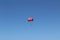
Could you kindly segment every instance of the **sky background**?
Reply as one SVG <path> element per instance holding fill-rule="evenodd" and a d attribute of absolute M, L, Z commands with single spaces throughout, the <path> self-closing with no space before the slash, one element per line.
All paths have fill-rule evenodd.
<path fill-rule="evenodd" d="M 60 40 L 60 0 L 0 0 L 0 40 Z M 27 19 L 28 18 L 30 17 L 33 17 L 34 19 L 34 21 L 32 22 L 28 22 Z"/>

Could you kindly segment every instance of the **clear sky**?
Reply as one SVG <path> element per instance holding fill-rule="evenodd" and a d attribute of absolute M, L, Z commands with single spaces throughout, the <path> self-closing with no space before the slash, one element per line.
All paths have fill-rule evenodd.
<path fill-rule="evenodd" d="M 60 0 L 0 0 L 0 40 L 60 40 Z M 27 21 L 28 16 L 29 17 L 33 17 L 34 19 L 34 21 L 30 23 L 28 22 Z"/>

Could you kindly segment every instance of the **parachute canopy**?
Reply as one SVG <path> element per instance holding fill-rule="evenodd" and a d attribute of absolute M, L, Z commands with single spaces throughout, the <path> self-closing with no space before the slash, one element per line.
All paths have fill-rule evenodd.
<path fill-rule="evenodd" d="M 33 18 L 31 17 L 27 19 L 30 23 L 31 22 L 33 21 Z"/>

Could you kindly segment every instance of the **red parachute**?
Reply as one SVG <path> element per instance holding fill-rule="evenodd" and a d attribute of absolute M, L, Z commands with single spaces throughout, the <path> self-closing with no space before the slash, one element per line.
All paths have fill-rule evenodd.
<path fill-rule="evenodd" d="M 33 25 L 33 21 L 35 20 L 31 17 L 27 18 L 27 24 L 32 27 Z"/>
<path fill-rule="evenodd" d="M 33 18 L 31 17 L 27 19 L 29 21 L 27 22 L 32 22 L 33 20 Z"/>

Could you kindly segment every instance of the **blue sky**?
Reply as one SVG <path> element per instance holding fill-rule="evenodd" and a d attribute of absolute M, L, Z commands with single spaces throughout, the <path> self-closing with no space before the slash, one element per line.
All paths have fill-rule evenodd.
<path fill-rule="evenodd" d="M 60 40 L 60 0 L 0 0 L 0 40 Z M 27 21 L 28 16 L 29 17 L 33 17 L 34 19 L 34 21 L 30 23 L 28 22 Z"/>

